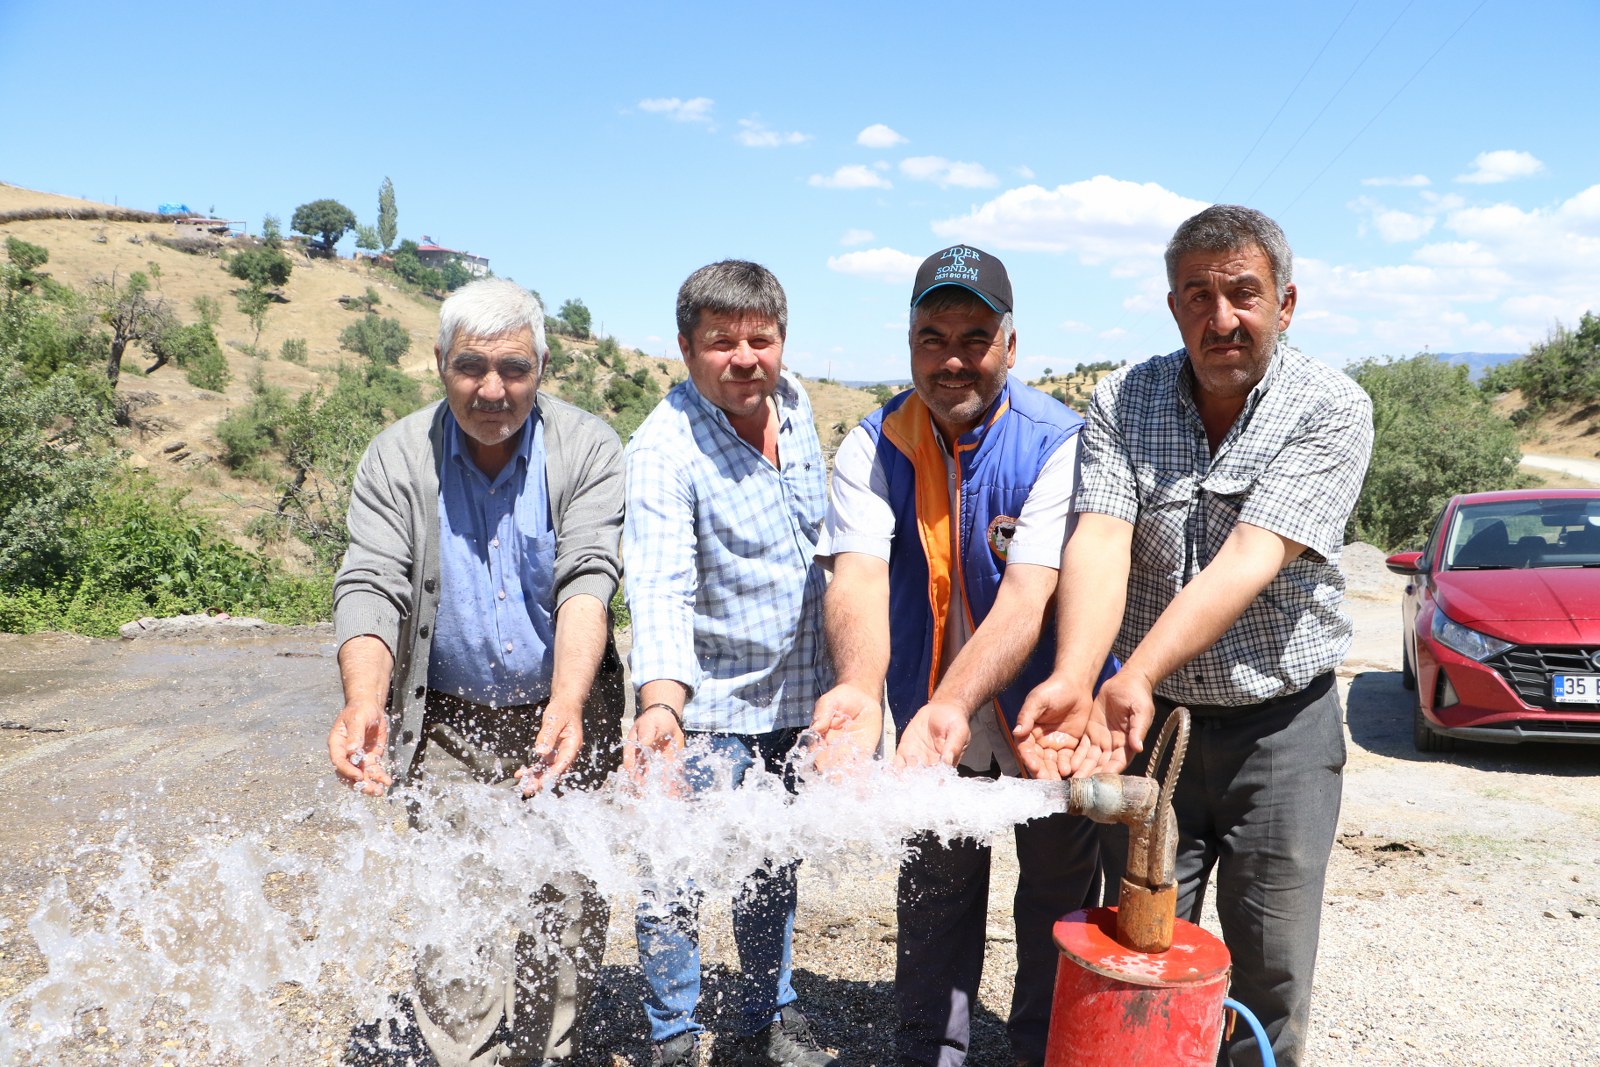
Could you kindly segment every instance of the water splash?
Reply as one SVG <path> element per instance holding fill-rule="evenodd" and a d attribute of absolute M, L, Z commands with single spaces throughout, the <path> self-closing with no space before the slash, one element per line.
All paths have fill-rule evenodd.
<path fill-rule="evenodd" d="M 409 794 L 398 797 L 418 806 L 420 823 L 449 819 L 464 830 L 432 833 L 408 830 L 398 805 L 342 796 L 336 806 L 329 859 L 276 851 L 258 834 L 226 830 L 199 840 L 176 861 L 161 861 L 126 829 L 111 844 L 78 849 L 76 859 L 113 858 L 115 874 L 96 885 L 53 879 L 28 924 L 47 973 L 0 1003 L 0 1063 L 33 1064 L 149 1063 L 152 1048 L 171 1064 L 228 1062 L 297 1064 L 328 1057 L 353 1017 L 371 1019 L 391 1012 L 388 990 L 405 988 L 417 957 L 429 950 L 444 973 L 482 981 L 494 955 L 483 950 L 499 930 L 534 922 L 529 889 L 577 872 L 614 903 L 635 900 L 653 870 L 691 880 L 710 896 L 733 896 L 750 872 L 769 864 L 804 861 L 809 877 L 825 887 L 875 864 L 892 871 L 908 837 L 920 832 L 988 841 L 1016 824 L 1059 811 L 1059 799 L 1031 782 L 960 779 L 943 769 L 894 773 L 877 764 L 844 782 L 811 779 L 793 796 L 777 776 L 751 771 L 740 790 L 714 787 L 690 799 L 674 794 L 665 778 L 636 789 L 616 779 L 600 790 L 520 799 L 506 790 L 471 786 L 442 800 Z"/>

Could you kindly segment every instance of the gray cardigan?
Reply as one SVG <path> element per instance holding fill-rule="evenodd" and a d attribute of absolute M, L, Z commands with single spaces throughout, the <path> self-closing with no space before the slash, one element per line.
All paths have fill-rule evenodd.
<path fill-rule="evenodd" d="M 400 419 L 373 439 L 362 458 L 353 484 L 347 522 L 351 541 L 333 588 L 335 630 L 339 647 L 352 637 L 370 634 L 383 640 L 395 658 L 388 703 L 389 732 L 386 762 L 397 778 L 409 768 L 420 738 L 434 624 L 439 598 L 439 472 L 443 457 L 445 403 L 440 401 Z M 619 542 L 624 498 L 620 440 L 598 417 L 542 393 L 535 400 L 543 423 L 550 508 L 556 535 L 555 610 L 574 594 L 587 593 L 608 606 L 620 579 Z M 620 661 L 609 637 L 601 673 L 620 672 Z"/>

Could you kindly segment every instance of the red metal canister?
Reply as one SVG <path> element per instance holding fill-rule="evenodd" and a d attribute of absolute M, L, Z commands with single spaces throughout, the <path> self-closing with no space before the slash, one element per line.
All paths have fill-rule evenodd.
<path fill-rule="evenodd" d="M 1054 939 L 1060 952 L 1045 1067 L 1214 1067 L 1220 1047 L 1231 959 L 1223 942 L 1195 924 L 1176 919 L 1172 947 L 1161 953 L 1143 953 L 1124 947 L 1116 941 L 1116 908 L 1106 907 L 1074 912 L 1054 924 Z"/>

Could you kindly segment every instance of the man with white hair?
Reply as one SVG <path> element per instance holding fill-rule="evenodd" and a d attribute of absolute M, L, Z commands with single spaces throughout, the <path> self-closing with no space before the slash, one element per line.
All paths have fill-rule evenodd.
<path fill-rule="evenodd" d="M 474 782 L 529 792 L 598 783 L 617 765 L 624 702 L 621 666 L 612 638 L 608 607 L 618 583 L 623 481 L 619 440 L 601 419 L 537 391 L 548 350 L 540 301 L 508 280 L 490 279 L 464 286 L 444 302 L 435 354 L 446 398 L 396 422 L 372 440 L 356 475 L 348 516 L 350 545 L 334 586 L 334 613 L 344 702 L 327 740 L 337 775 L 362 793 L 381 796 L 396 779 L 434 793 L 445 805 L 428 813 L 430 825 L 456 826 L 464 816 L 448 802 L 450 787 Z M 535 890 L 540 929 L 508 935 L 496 948 L 498 981 L 479 982 L 433 973 L 438 961 L 424 951 L 411 1000 L 421 1038 L 442 1067 L 549 1064 L 571 1059 L 604 951 L 608 907 L 587 882 L 575 877 Z M 406 1062 L 390 1057 L 357 1041 L 351 1050 L 354 1063 Z"/>

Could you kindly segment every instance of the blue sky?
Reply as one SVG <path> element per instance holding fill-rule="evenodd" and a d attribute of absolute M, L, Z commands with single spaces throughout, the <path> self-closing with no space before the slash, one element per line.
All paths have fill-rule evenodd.
<path fill-rule="evenodd" d="M 1290 338 L 1330 364 L 1419 351 L 1519 351 L 1600 302 L 1600 162 L 1593 47 L 1600 38 L 1600 5 L 1591 0 L 1337 0 L 1321 5 L 835 3 L 642 5 L 514 3 L 58 3 L 0 1 L 0 181 L 143 208 L 177 200 L 258 226 L 312 198 L 336 197 L 371 223 L 382 178 L 395 181 L 401 234 L 489 256 L 495 270 L 540 291 L 552 305 L 580 296 L 606 331 L 653 354 L 676 353 L 673 302 L 680 281 L 700 264 L 735 255 L 767 263 L 785 284 L 791 305 L 787 362 L 806 375 L 877 379 L 906 376 L 905 307 L 916 262 L 948 244 L 964 240 L 1004 259 L 1015 284 L 1020 370 L 1029 376 L 1087 361 L 1138 359 L 1179 345 L 1166 305 L 1161 250 L 1176 223 L 1210 201 L 1244 202 L 1280 219 L 1295 249 L 1300 302 Z"/>

